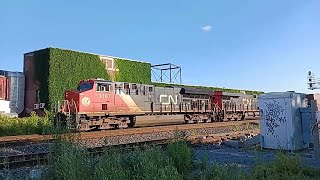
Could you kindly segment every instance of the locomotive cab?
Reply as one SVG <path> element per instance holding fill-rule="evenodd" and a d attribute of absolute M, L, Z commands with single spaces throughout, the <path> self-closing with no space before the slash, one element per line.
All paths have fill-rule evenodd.
<path fill-rule="evenodd" d="M 69 107 L 64 107 L 69 109 L 70 112 L 81 114 L 85 114 L 88 116 L 100 116 L 108 114 L 109 110 L 113 109 L 114 97 L 113 88 L 113 84 L 111 81 L 99 80 L 89 80 L 85 81 L 80 81 L 80 82 L 76 90 L 69 90 L 65 92 L 65 100 L 69 102 Z"/>
<path fill-rule="evenodd" d="M 67 90 L 65 93 L 64 102 L 62 108 L 62 114 L 70 118 L 71 124 L 75 124 L 77 126 L 75 128 L 81 131 L 85 131 L 90 130 L 95 128 L 100 129 L 125 128 L 129 126 L 133 126 L 133 121 L 135 121 L 132 115 L 130 116 L 127 115 L 130 110 L 128 106 L 126 106 L 124 101 L 120 94 L 115 93 L 115 82 L 99 79 L 92 79 L 84 81 L 80 81 L 76 90 Z"/>
<path fill-rule="evenodd" d="M 94 85 L 94 81 L 90 80 L 87 81 L 80 81 L 76 90 L 69 90 L 65 91 L 64 97 L 64 101 L 62 111 L 66 113 L 76 113 L 80 112 L 81 109 L 80 104 L 84 104 L 89 105 L 90 103 L 90 98 L 85 98 L 84 100 L 82 96 L 84 96 L 88 93 L 86 92 L 89 91 L 93 89 Z M 78 102 L 81 101 L 81 103 Z"/>

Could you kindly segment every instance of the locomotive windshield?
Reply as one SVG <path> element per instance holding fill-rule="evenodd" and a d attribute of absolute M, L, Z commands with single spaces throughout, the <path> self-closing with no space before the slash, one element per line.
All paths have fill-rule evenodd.
<path fill-rule="evenodd" d="M 80 84 L 77 89 L 79 91 L 85 91 L 89 90 L 93 88 L 93 84 L 89 82 L 84 82 Z"/>

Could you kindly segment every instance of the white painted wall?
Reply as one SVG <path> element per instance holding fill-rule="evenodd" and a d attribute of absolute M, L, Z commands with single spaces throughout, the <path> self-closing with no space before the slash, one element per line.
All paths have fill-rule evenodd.
<path fill-rule="evenodd" d="M 11 109 L 10 108 L 10 101 L 0 100 L 0 114 L 5 114 L 10 113 Z"/>

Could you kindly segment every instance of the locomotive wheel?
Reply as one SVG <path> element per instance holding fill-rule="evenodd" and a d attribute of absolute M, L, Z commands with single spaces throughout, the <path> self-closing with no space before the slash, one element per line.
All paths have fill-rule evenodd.
<path fill-rule="evenodd" d="M 132 128 L 132 126 L 133 128 L 136 122 L 136 117 L 135 116 L 131 116 L 129 117 L 130 123 L 129 122 L 128 127 Z"/>

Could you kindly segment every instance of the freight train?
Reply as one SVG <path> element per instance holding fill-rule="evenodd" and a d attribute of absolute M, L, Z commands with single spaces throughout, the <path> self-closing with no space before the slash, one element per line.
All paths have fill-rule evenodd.
<path fill-rule="evenodd" d="M 255 117 L 259 112 L 257 95 L 248 95 L 240 93 L 229 93 L 204 89 L 200 89 L 176 86 L 171 86 L 161 87 L 152 85 L 133 83 L 117 82 L 100 79 L 89 79 L 80 81 L 76 90 L 66 90 L 64 96 L 64 101 L 55 103 L 56 121 L 65 124 L 70 128 L 73 128 L 79 131 L 89 131 L 93 129 L 112 129 L 134 127 L 137 116 L 156 115 L 184 115 L 184 119 L 185 123 L 203 123 L 228 120 L 242 120 L 249 116 Z"/>

